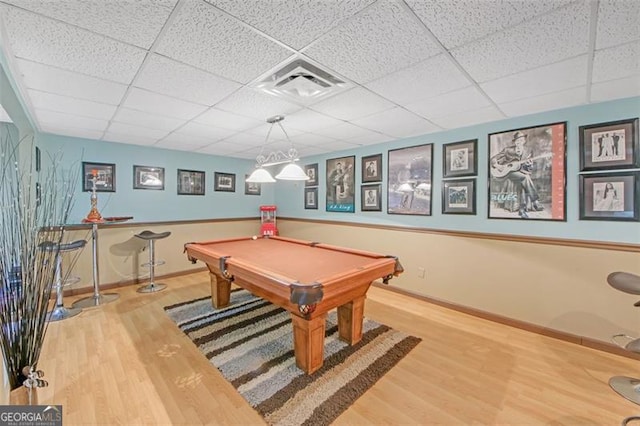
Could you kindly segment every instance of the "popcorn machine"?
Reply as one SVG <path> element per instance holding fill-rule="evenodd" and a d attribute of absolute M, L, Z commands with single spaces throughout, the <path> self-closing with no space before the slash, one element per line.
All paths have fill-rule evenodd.
<path fill-rule="evenodd" d="M 260 232 L 261 236 L 271 236 L 278 235 L 278 232 L 276 224 L 276 205 L 264 205 L 260 206 L 261 220 L 261 227 Z"/>

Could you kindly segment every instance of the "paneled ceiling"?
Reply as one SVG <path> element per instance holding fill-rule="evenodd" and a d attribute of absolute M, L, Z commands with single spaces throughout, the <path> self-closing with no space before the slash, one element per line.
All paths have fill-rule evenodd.
<path fill-rule="evenodd" d="M 41 132 L 107 141 L 254 159 L 270 128 L 265 119 L 278 114 L 286 116 L 282 124 L 303 157 L 555 109 L 640 95 L 640 0 L 117 0 L 0 0 L 0 41 L 6 63 L 31 116 Z M 287 146 L 283 133 L 275 129 L 268 140 L 270 150 Z M 303 69 L 294 64 L 271 79 L 275 71 L 297 59 L 308 65 Z M 328 95 L 317 90 L 331 79 Z M 275 87 L 285 95 L 264 92 Z"/>

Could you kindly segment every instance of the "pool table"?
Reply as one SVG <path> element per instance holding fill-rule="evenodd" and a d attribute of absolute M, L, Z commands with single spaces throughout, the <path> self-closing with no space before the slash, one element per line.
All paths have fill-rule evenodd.
<path fill-rule="evenodd" d="M 232 283 L 289 311 L 292 319 L 294 347 L 297 366 L 309 375 L 322 366 L 326 318 L 328 311 L 338 308 L 339 338 L 353 345 L 361 340 L 365 296 L 372 282 L 380 278 L 385 282 L 404 271 L 396 257 L 324 244 L 274 236 L 266 237 L 251 237 L 187 243 L 185 249 L 188 259 L 194 263 L 199 260 L 206 264 L 210 272 L 212 299 L 212 305 L 216 308 L 227 306 L 230 300 L 230 291 Z"/>

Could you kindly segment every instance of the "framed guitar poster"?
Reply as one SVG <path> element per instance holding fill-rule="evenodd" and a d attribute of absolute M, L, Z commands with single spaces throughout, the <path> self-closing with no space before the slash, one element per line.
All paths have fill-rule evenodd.
<path fill-rule="evenodd" d="M 488 217 L 502 219 L 545 220 L 566 221 L 566 122 L 556 123 L 489 134 L 489 190 Z"/>

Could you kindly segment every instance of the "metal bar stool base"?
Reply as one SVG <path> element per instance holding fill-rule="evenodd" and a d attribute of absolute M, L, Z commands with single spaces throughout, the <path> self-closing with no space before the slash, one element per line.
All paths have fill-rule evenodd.
<path fill-rule="evenodd" d="M 164 290 L 167 286 L 166 284 L 158 283 L 150 283 L 137 289 L 137 292 L 142 293 L 147 293 L 158 292 Z"/>
<path fill-rule="evenodd" d="M 112 293 L 110 294 L 100 294 L 96 296 L 92 296 L 77 300 L 72 305 L 72 307 L 76 308 L 88 308 L 101 306 L 116 300 L 119 298 L 119 294 Z"/>
<path fill-rule="evenodd" d="M 50 322 L 58 321 L 73 317 L 81 313 L 83 309 L 79 308 L 68 308 L 64 307 L 56 307 L 51 311 L 47 313 L 47 317 Z"/>
<path fill-rule="evenodd" d="M 640 405 L 640 380 L 638 379 L 625 376 L 614 376 L 609 379 L 609 386 L 619 394 L 630 401 Z"/>

